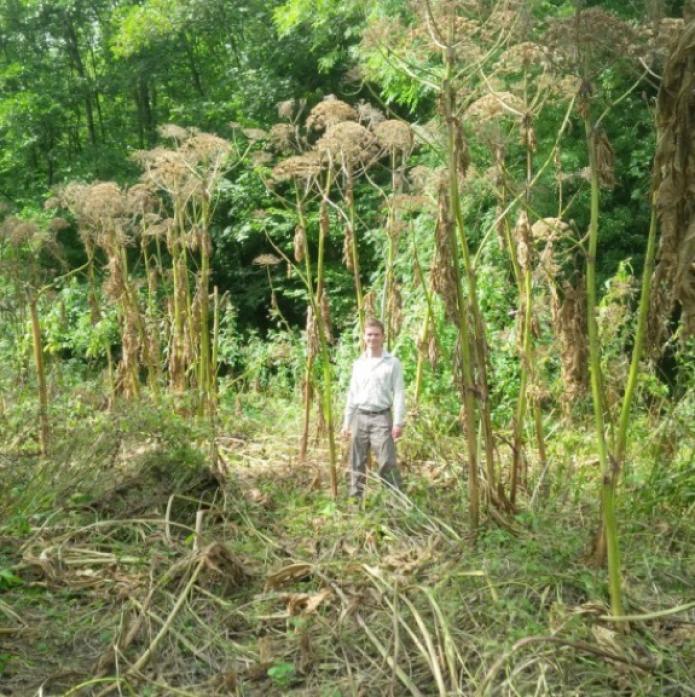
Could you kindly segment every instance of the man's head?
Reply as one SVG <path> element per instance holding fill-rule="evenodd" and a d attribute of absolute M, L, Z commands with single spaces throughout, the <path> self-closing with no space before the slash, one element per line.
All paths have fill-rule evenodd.
<path fill-rule="evenodd" d="M 385 337 L 384 326 L 382 322 L 375 318 L 368 318 L 365 323 L 365 332 L 364 337 L 365 345 L 370 354 L 378 356 L 381 355 Z"/>

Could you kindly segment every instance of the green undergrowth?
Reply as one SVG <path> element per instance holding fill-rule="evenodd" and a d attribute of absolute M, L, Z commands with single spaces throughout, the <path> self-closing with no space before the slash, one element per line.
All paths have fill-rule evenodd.
<path fill-rule="evenodd" d="M 85 407 L 78 417 L 54 423 L 52 453 L 42 460 L 15 428 L 0 452 L 0 660 L 0 695 L 310 695 L 318 697 L 369 695 L 682 695 L 695 694 L 695 611 L 686 605 L 695 595 L 695 526 L 687 486 L 645 491 L 653 475 L 646 448 L 643 462 L 636 456 L 620 500 L 621 539 L 627 612 L 648 617 L 623 625 L 608 619 L 606 572 L 592 564 L 590 551 L 597 515 L 598 469 L 591 455 L 591 437 L 576 431 L 554 441 L 550 465 L 542 478 L 531 460 L 524 500 L 516 517 L 488 519 L 475 540 L 468 528 L 460 439 L 453 428 L 438 431 L 425 409 L 401 445 L 406 495 L 391 494 L 372 479 L 362 507 L 328 496 L 327 454 L 315 443 L 307 462 L 296 461 L 299 409 L 294 404 L 243 394 L 225 401 L 214 424 L 161 407 L 117 404 L 109 411 Z M 687 444 L 675 454 L 678 474 L 688 482 Z M 685 605 L 681 612 L 658 614 Z"/>

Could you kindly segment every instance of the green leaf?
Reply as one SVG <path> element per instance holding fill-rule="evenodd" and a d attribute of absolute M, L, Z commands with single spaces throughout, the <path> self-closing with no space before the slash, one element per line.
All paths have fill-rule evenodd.
<path fill-rule="evenodd" d="M 287 687 L 294 679 L 296 672 L 294 665 L 286 662 L 279 662 L 270 667 L 267 672 L 268 675 L 274 683 L 280 687 Z"/>
<path fill-rule="evenodd" d="M 23 585 L 23 580 L 12 572 L 10 569 L 5 568 L 0 570 L 0 590 L 4 590 L 12 588 Z"/>

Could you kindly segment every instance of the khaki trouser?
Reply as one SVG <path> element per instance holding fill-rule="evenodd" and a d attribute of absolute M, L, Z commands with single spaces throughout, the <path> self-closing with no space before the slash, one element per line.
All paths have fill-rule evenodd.
<path fill-rule="evenodd" d="M 354 497 L 362 497 L 366 476 L 366 466 L 369 450 L 371 449 L 378 464 L 378 475 L 385 484 L 396 489 L 401 489 L 401 478 L 397 465 L 395 444 L 391 433 L 392 427 L 392 419 L 391 412 L 387 411 L 376 414 L 365 413 L 357 410 L 351 424 L 351 431 L 352 435 L 349 458 L 349 494 Z"/>

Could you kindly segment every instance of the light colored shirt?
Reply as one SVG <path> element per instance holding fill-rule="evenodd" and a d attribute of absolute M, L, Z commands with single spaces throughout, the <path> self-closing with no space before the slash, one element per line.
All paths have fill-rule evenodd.
<path fill-rule="evenodd" d="M 393 425 L 403 426 L 405 422 L 406 411 L 405 404 L 405 391 L 402 367 L 399 360 L 384 350 L 381 356 L 375 358 L 364 354 L 357 359 L 353 365 L 350 386 L 348 390 L 344 421 L 344 428 L 349 428 L 355 412 L 359 409 L 370 411 L 380 411 L 393 408 Z"/>

